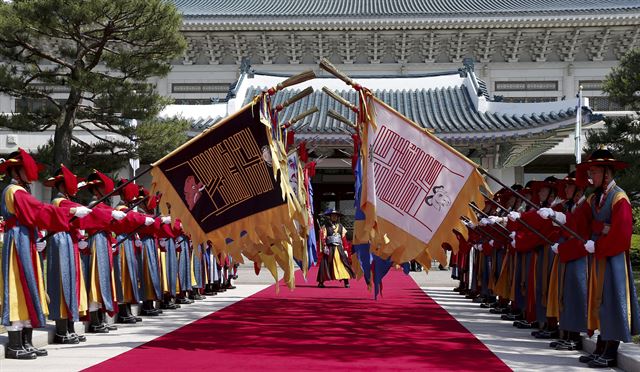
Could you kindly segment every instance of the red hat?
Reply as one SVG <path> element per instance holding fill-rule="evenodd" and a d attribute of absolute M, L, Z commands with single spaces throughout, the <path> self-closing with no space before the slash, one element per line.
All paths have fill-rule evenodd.
<path fill-rule="evenodd" d="M 8 158 L 3 161 L 0 165 L 0 173 L 5 173 L 12 167 L 22 167 L 25 171 L 26 177 L 28 182 L 36 181 L 38 178 L 38 173 L 44 169 L 44 165 L 37 163 L 26 151 L 19 147 L 18 151 L 11 153 Z"/>
<path fill-rule="evenodd" d="M 511 197 L 515 196 L 515 195 L 511 189 L 505 187 L 505 188 L 500 189 L 499 191 L 494 194 L 494 200 L 504 205 Z"/>
<path fill-rule="evenodd" d="M 586 161 L 581 162 L 577 167 L 579 168 L 586 167 L 586 169 L 591 166 L 600 166 L 611 167 L 617 170 L 624 169 L 628 167 L 627 163 L 616 159 L 610 151 L 606 149 L 598 149 L 593 152 Z"/>
<path fill-rule="evenodd" d="M 145 204 L 145 208 L 149 211 L 153 210 L 157 207 L 161 194 L 156 195 L 154 196 L 150 196 L 149 192 L 143 186 L 139 185 L 138 188 L 138 195 L 132 200 L 139 200 L 139 199 L 147 197 L 147 200 Z"/>
<path fill-rule="evenodd" d="M 558 179 L 554 176 L 549 176 L 543 181 L 531 181 L 527 184 L 531 189 L 533 194 L 537 195 L 541 188 L 547 187 L 553 190 L 556 190 Z"/>
<path fill-rule="evenodd" d="M 90 175 L 88 176 L 87 181 L 77 187 L 81 189 L 85 188 L 89 186 L 98 185 L 104 185 L 106 195 L 110 193 L 114 190 L 114 184 L 113 180 L 109 177 L 98 171 L 94 169 Z"/>
<path fill-rule="evenodd" d="M 125 187 L 120 189 L 120 194 L 124 201 L 128 203 L 131 202 L 137 198 L 139 192 L 138 187 L 139 186 L 132 182 L 128 184 Z M 123 178 L 118 183 L 119 187 L 127 182 L 128 182 L 128 180 Z"/>
<path fill-rule="evenodd" d="M 43 184 L 49 187 L 54 187 L 58 182 L 63 181 L 68 194 L 72 196 L 76 194 L 78 190 L 78 177 L 62 164 L 61 163 L 61 168 L 56 171 L 54 176 L 47 179 Z"/>

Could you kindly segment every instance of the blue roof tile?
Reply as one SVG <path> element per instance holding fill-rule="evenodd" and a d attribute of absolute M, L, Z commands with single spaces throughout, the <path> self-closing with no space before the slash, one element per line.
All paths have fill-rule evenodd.
<path fill-rule="evenodd" d="M 179 10 L 186 18 L 197 17 L 246 18 L 311 17 L 321 18 L 326 17 L 391 17 L 398 18 L 419 16 L 429 18 L 461 16 L 532 15 L 565 14 L 592 14 L 598 12 L 615 12 L 636 11 L 640 8 L 640 3 L 636 0 L 401 0 L 328 0 L 324 1 L 308 0 L 173 0 Z"/>
<path fill-rule="evenodd" d="M 375 95 L 405 116 L 422 126 L 437 133 L 456 134 L 469 138 L 475 135 L 485 136 L 490 132 L 494 137 L 509 136 L 508 132 L 513 130 L 532 129 L 568 120 L 575 115 L 575 110 L 570 109 L 559 112 L 537 113 L 526 115 L 505 114 L 492 112 L 481 112 L 477 111 L 465 86 L 441 88 L 436 89 L 390 90 L 372 91 Z M 312 106 L 319 107 L 319 112 L 299 123 L 305 125 L 297 132 L 312 134 L 341 134 L 348 129 L 346 125 L 330 118 L 327 115 L 329 109 L 333 109 L 355 123 L 355 114 L 320 91 L 316 91 L 311 95 L 289 107 L 280 114 L 280 120 L 285 121 L 299 114 Z M 300 90 L 289 89 L 276 93 L 273 98 L 276 105 L 298 93 Z M 352 89 L 336 92 L 353 103 L 357 103 L 357 95 Z M 258 87 L 250 87 L 247 92 L 245 103 L 249 102 L 253 96 L 260 93 L 262 89 Z"/>

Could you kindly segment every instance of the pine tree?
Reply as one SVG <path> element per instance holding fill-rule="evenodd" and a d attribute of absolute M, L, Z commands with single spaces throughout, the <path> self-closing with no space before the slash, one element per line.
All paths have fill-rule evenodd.
<path fill-rule="evenodd" d="M 182 53 L 186 44 L 180 32 L 181 18 L 172 2 L 161 0 L 15 0 L 11 2 L 0 2 L 0 62 L 0 92 L 19 98 L 43 103 L 39 109 L 23 109 L 10 116 L 0 116 L 0 126 L 26 131 L 56 130 L 50 150 L 53 164 L 72 164 L 72 153 L 87 159 L 89 155 L 105 153 L 124 158 L 137 155 L 134 143 L 136 129 L 128 124 L 131 118 L 143 122 L 153 119 L 170 100 L 156 93 L 150 78 L 166 76 L 171 68 L 171 61 Z M 79 131 L 90 133 L 99 143 L 90 144 L 82 141 L 75 135 Z M 66 91 L 66 99 L 58 100 L 53 98 L 53 89 Z M 104 133 L 116 134 L 108 137 Z"/>

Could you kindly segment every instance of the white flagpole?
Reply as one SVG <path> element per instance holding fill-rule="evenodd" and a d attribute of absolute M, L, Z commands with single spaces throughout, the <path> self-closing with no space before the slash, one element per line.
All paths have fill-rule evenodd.
<path fill-rule="evenodd" d="M 582 145 L 581 147 L 582 117 L 582 86 L 579 86 L 577 98 L 576 124 L 575 129 L 575 152 L 576 164 L 581 163 Z"/>

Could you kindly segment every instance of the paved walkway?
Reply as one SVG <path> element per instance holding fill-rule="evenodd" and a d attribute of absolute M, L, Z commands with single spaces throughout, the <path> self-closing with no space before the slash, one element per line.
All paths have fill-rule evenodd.
<path fill-rule="evenodd" d="M 578 357 L 586 354 L 575 351 L 557 351 L 549 348 L 549 340 L 539 340 L 530 336 L 531 330 L 523 330 L 513 327 L 511 322 L 501 321 L 497 315 L 491 314 L 485 309 L 481 309 L 477 303 L 465 298 L 452 290 L 457 283 L 449 278 L 450 272 L 446 271 L 431 271 L 428 276 L 423 273 L 410 273 L 414 279 L 426 293 L 473 334 L 514 371 L 591 371 L 593 370 L 578 362 Z M 611 371 L 617 369 L 607 369 Z"/>
<path fill-rule="evenodd" d="M 120 325 L 118 331 L 102 335 L 88 335 L 88 341 L 79 345 L 48 345 L 49 356 L 32 361 L 20 361 L 0 359 L 0 371 L 71 371 L 83 369 L 120 354 L 245 298 L 273 284 L 273 280 L 265 270 L 256 277 L 252 267 L 247 265 L 241 268 L 235 290 L 229 291 L 186 306 L 176 311 L 167 311 L 163 316 L 156 318 L 147 318 L 139 325 Z M 546 341 L 536 340 L 531 337 L 528 330 L 519 330 L 482 309 L 478 305 L 458 295 L 451 290 L 456 283 L 449 278 L 450 272 L 434 270 L 427 275 L 423 272 L 410 274 L 418 285 L 510 367 L 518 371 L 528 371 L 543 370 L 548 371 L 589 370 L 577 362 L 578 352 L 561 352 L 549 349 Z M 315 284 L 314 278 L 310 278 L 310 284 Z"/>
<path fill-rule="evenodd" d="M 118 325 L 118 330 L 107 334 L 88 334 L 86 342 L 76 345 L 50 345 L 45 348 L 49 351 L 49 356 L 31 360 L 16 360 L 0 359 L 0 371 L 47 371 L 76 371 L 84 369 L 125 352 L 185 325 L 197 320 L 213 312 L 220 310 L 257 292 L 269 286 L 265 284 L 239 284 L 236 289 L 213 296 L 208 296 L 204 301 L 199 301 L 175 311 L 166 311 L 161 317 L 143 317 L 143 322 L 135 325 Z"/>

